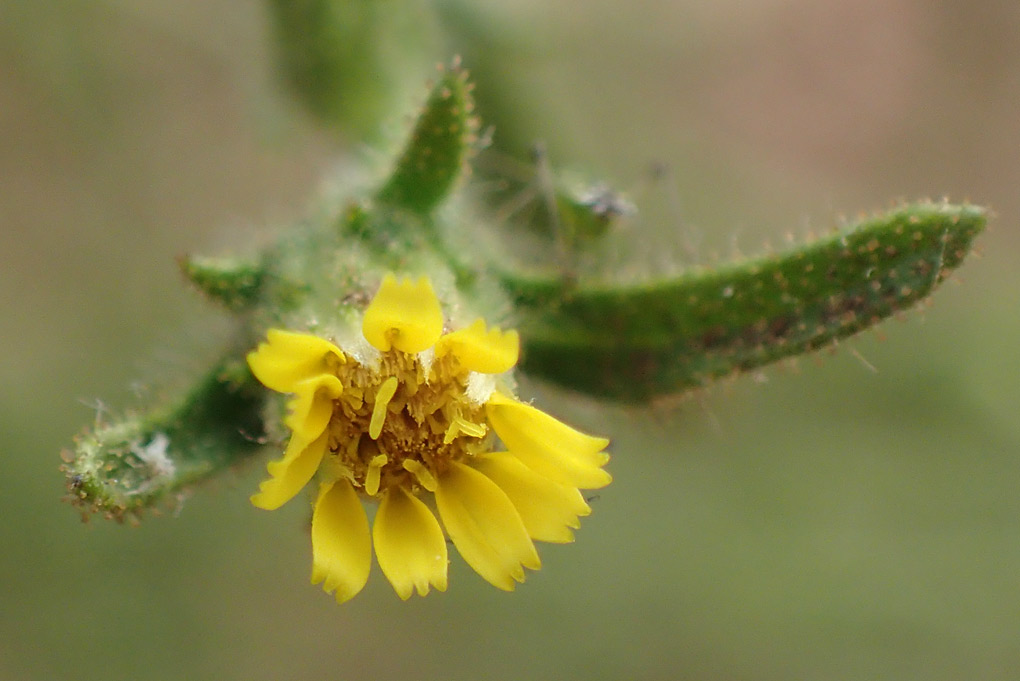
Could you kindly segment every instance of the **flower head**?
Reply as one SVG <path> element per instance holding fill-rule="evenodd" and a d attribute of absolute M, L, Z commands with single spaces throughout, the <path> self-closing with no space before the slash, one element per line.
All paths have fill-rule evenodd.
<path fill-rule="evenodd" d="M 268 464 L 269 477 L 252 498 L 254 506 L 272 510 L 287 502 L 315 477 L 320 481 L 312 519 L 313 581 L 343 602 L 357 594 L 368 580 L 373 545 L 379 566 L 401 598 L 447 588 L 447 535 L 467 562 L 480 576 L 501 589 L 510 590 L 540 563 L 533 541 L 570 542 L 579 517 L 591 512 L 578 488 L 598 488 L 608 484 L 606 439 L 589 436 L 514 398 L 508 373 L 516 365 L 519 352 L 518 333 L 487 328 L 483 319 L 444 334 L 445 321 L 440 304 L 427 278 L 400 281 L 388 274 L 363 315 L 362 334 L 372 349 L 346 352 L 329 341 L 312 335 L 272 329 L 247 362 L 259 381 L 275 391 L 292 394 L 284 424 L 293 432 L 283 457 Z M 379 502 L 370 531 L 363 498 Z"/>

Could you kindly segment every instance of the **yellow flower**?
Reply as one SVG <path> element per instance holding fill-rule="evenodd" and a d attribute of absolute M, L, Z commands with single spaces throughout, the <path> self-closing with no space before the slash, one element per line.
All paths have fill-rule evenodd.
<path fill-rule="evenodd" d="M 585 435 L 513 397 L 507 375 L 519 358 L 518 333 L 487 328 L 483 320 L 443 335 L 444 316 L 428 279 L 398 281 L 388 274 L 364 314 L 362 332 L 369 345 L 346 352 L 322 337 L 274 329 L 247 359 L 254 376 L 274 391 L 293 394 L 283 423 L 293 432 L 283 457 L 268 464 L 269 477 L 251 499 L 256 507 L 273 510 L 287 502 L 318 474 L 319 487 L 312 520 L 313 580 L 342 603 L 357 594 L 368 580 L 373 543 L 380 568 L 401 598 L 447 587 L 447 535 L 468 564 L 495 587 L 509 591 L 540 563 L 533 541 L 571 542 L 580 517 L 591 512 L 578 488 L 599 488 L 608 484 L 606 439 Z M 371 530 L 360 498 L 379 501 Z M 507 451 L 494 450 L 498 437 Z"/>

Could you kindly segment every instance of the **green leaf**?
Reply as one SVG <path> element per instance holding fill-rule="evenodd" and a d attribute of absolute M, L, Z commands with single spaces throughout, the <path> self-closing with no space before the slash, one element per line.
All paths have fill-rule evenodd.
<path fill-rule="evenodd" d="M 139 511 L 174 499 L 188 486 L 238 463 L 258 450 L 263 433 L 261 413 L 266 394 L 240 359 L 228 359 L 216 367 L 178 403 L 147 413 L 129 416 L 100 424 L 76 437 L 74 451 L 65 453 L 67 481 L 71 501 L 87 512 L 96 512 L 118 520 L 135 517 Z"/>
<path fill-rule="evenodd" d="M 189 256 L 179 259 L 179 265 L 182 273 L 203 292 L 232 311 L 239 311 L 249 307 L 258 301 L 266 275 L 265 268 L 261 263 L 233 258 Z"/>
<path fill-rule="evenodd" d="M 467 162 L 477 138 L 477 120 L 473 114 L 472 86 L 467 77 L 467 72 L 459 68 L 459 63 L 457 59 L 451 68 L 442 72 L 418 118 L 410 138 L 397 161 L 393 172 L 377 195 L 379 201 L 421 215 L 429 215 L 451 191 L 456 181 L 466 170 Z"/>
<path fill-rule="evenodd" d="M 811 351 L 854 334 L 926 298 L 965 257 L 975 236 L 986 226 L 986 211 L 974 206 L 924 203 L 906 206 L 863 221 L 848 230 L 783 253 L 709 269 L 698 269 L 676 278 L 637 284 L 575 284 L 567 281 L 506 276 L 503 283 L 517 305 L 523 342 L 522 369 L 539 377 L 596 396 L 625 401 L 638 401 L 706 385 L 713 379 Z"/>

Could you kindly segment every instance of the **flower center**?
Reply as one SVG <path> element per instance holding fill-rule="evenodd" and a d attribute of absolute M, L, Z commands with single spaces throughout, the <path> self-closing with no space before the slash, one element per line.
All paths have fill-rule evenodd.
<path fill-rule="evenodd" d="M 328 451 L 322 467 L 327 478 L 346 478 L 370 497 L 396 485 L 414 491 L 420 488 L 435 492 L 437 476 L 445 471 L 451 461 L 459 461 L 491 449 L 491 435 L 485 419 L 484 401 L 473 400 L 468 396 L 471 373 L 461 368 L 453 354 L 435 360 L 431 353 L 411 354 L 394 349 L 381 353 L 378 366 L 366 366 L 352 359 L 334 368 L 343 387 L 343 393 L 335 400 L 328 430 Z"/>

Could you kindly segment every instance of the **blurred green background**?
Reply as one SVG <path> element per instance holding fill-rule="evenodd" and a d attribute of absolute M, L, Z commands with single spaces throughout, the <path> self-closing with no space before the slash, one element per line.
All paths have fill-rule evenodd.
<path fill-rule="evenodd" d="M 661 245 L 700 240 L 704 258 L 736 241 L 745 253 L 832 225 L 841 214 L 887 207 L 891 200 L 946 196 L 992 206 L 997 215 L 974 260 L 924 309 L 853 341 L 838 352 L 731 381 L 675 406 L 637 410 L 592 404 L 534 384 L 525 386 L 550 412 L 614 439 L 613 485 L 601 492 L 574 546 L 542 546 L 543 567 L 512 595 L 495 591 L 454 558 L 449 592 L 401 603 L 377 571 L 365 592 L 342 608 L 307 582 L 310 565 L 305 508 L 298 502 L 270 515 L 247 504 L 262 464 L 200 488 L 178 511 L 131 528 L 96 519 L 84 526 L 63 495 L 58 453 L 96 414 L 98 396 L 114 410 L 145 403 L 201 368 L 226 333 L 222 317 L 181 284 L 174 256 L 251 247 L 298 217 L 353 146 L 317 128 L 275 81 L 267 9 L 262 3 L 219 0 L 6 1 L 0 4 L 0 437 L 4 465 L 0 485 L 0 678 L 7 679 L 728 679 L 1005 679 L 1020 669 L 1020 379 L 1016 358 L 1020 326 L 1020 5 L 1011 1 L 801 0 L 479 2 L 479 15 L 528 39 L 494 46 L 489 58 L 543 116 L 532 123 L 558 160 L 588 167 L 655 207 L 623 227 L 643 245 L 652 271 Z M 656 161 L 671 165 L 670 181 L 651 186 L 646 168 Z M 414 102 L 392 120 L 399 129 Z"/>

